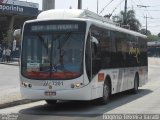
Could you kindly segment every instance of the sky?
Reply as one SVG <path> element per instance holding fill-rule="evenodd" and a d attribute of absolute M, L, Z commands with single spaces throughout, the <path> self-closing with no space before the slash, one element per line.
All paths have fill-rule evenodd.
<path fill-rule="evenodd" d="M 159 32 L 160 34 L 160 0 L 128 0 L 127 9 L 130 10 L 135 10 L 136 16 L 136 17 L 140 22 L 142 24 L 142 28 L 145 28 L 146 26 L 146 20 L 145 16 L 147 16 L 148 25 L 148 30 L 150 30 L 152 34 L 157 35 Z M 120 11 L 124 10 L 124 8 L 125 0 L 98 0 L 99 2 L 98 8 L 100 13 L 101 10 L 102 12 L 103 13 L 99 14 L 103 16 L 107 14 L 113 13 L 112 15 L 114 16 L 119 14 L 120 12 Z M 55 0 L 55 8 L 58 9 L 68 9 L 71 5 L 71 7 L 76 9 L 77 7 L 78 0 Z M 82 9 L 87 9 L 94 12 L 97 12 L 97 0 L 82 0 Z M 42 0 L 23 0 L 21 1 L 26 1 L 30 2 L 39 3 L 39 9 L 42 9 Z M 137 7 L 137 5 L 149 6 L 147 8 L 143 7 Z M 110 3 L 106 8 L 105 6 L 109 3 Z M 104 7 L 104 11 L 103 9 Z"/>

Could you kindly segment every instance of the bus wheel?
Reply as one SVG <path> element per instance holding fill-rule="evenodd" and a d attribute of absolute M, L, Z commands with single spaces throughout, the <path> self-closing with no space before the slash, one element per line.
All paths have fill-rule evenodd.
<path fill-rule="evenodd" d="M 52 105 L 56 104 L 57 102 L 57 100 L 45 100 L 47 104 Z"/>
<path fill-rule="evenodd" d="M 110 96 L 111 91 L 110 90 L 110 85 L 108 81 L 105 81 L 104 85 L 103 86 L 103 97 L 99 98 L 99 104 L 103 105 L 107 104 Z"/>
<path fill-rule="evenodd" d="M 134 87 L 135 88 L 131 89 L 131 91 L 133 94 L 137 94 L 138 92 L 139 80 L 139 78 L 137 74 L 136 73 L 134 80 Z"/>

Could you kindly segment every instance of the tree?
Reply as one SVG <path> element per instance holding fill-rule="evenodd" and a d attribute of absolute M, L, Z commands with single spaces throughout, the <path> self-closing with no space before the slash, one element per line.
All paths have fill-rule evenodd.
<path fill-rule="evenodd" d="M 158 37 L 160 37 L 160 33 L 158 33 Z"/>
<path fill-rule="evenodd" d="M 146 35 L 146 29 L 142 29 L 141 28 L 140 33 Z M 147 35 L 151 35 L 151 33 L 148 29 L 147 31 Z"/>
<path fill-rule="evenodd" d="M 135 15 L 135 11 L 133 10 L 129 10 L 128 12 L 127 10 L 126 23 L 126 24 L 130 26 L 130 29 L 135 31 L 139 31 L 139 30 L 141 26 L 141 24 L 138 19 L 136 19 Z M 114 16 L 113 18 L 113 22 L 114 21 L 122 25 L 124 16 L 124 11 L 121 11 L 119 15 L 118 16 Z"/>
<path fill-rule="evenodd" d="M 147 37 L 147 41 L 156 41 L 160 40 L 158 36 L 154 35 L 148 35 Z"/>

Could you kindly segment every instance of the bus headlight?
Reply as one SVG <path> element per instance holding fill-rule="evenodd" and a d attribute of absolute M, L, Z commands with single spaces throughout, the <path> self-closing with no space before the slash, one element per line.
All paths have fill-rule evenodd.
<path fill-rule="evenodd" d="M 80 88 L 80 83 L 78 83 L 74 85 L 78 88 L 79 86 Z"/>
<path fill-rule="evenodd" d="M 71 84 L 71 88 L 79 88 L 83 86 L 83 83 L 74 83 L 76 84 Z"/>
<path fill-rule="evenodd" d="M 26 88 L 29 87 L 27 88 L 32 88 L 32 84 L 27 83 L 23 82 L 21 82 L 21 85 Z"/>

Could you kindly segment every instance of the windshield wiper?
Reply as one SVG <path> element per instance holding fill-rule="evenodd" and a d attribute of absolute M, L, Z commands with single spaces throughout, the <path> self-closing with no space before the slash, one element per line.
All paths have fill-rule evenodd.
<path fill-rule="evenodd" d="M 67 32 L 69 33 L 65 34 L 64 39 L 60 38 L 62 39 L 59 39 L 59 47 L 58 47 L 60 55 L 59 56 L 59 62 L 64 68 L 63 58 L 65 54 L 65 51 L 62 49 L 63 47 L 70 37 L 72 32 Z M 61 40 L 63 40 L 63 44 L 61 44 Z"/>
<path fill-rule="evenodd" d="M 37 34 L 37 35 L 41 42 L 44 46 L 46 48 L 49 46 L 43 41 L 45 41 L 43 37 L 39 34 Z"/>

